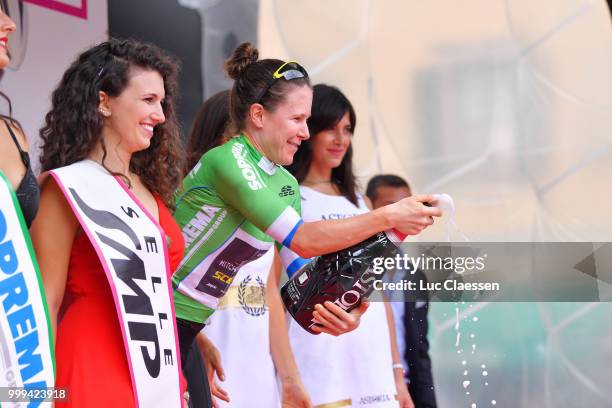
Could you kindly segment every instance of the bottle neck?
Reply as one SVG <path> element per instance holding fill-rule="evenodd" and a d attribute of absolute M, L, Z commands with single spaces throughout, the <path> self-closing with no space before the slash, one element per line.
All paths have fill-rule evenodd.
<path fill-rule="evenodd" d="M 408 236 L 402 233 L 398 230 L 394 228 L 388 230 L 384 231 L 385 234 L 390 241 L 397 245 L 401 244 L 403 240 Z"/>

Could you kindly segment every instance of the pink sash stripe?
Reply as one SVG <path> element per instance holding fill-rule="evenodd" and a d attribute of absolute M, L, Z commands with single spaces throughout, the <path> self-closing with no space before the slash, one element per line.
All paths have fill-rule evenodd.
<path fill-rule="evenodd" d="M 29 3 L 43 7 L 62 13 L 74 16 L 83 19 L 87 20 L 87 0 L 81 0 L 81 7 L 76 7 L 57 0 L 23 0 L 24 2 Z"/>
<path fill-rule="evenodd" d="M 79 212 L 73 203 L 68 192 L 57 175 L 53 171 L 49 171 L 66 198 L 74 214 L 88 237 L 100 260 L 108 281 L 113 282 L 112 274 L 108 268 L 102 251 L 92 234 L 87 227 L 87 225 L 80 215 Z M 120 324 L 126 357 L 130 370 L 132 387 L 137 405 L 139 400 L 132 362 L 129 353 L 129 347 L 127 341 L 127 334 L 120 306 L 120 301 L 117 294 L 115 286 L 111 284 L 110 286 L 113 296 L 117 315 Z M 119 184 L 155 225 L 160 232 L 162 239 L 164 239 L 165 235 L 158 224 L 155 220 L 136 198 L 126 187 L 122 181 L 115 177 Z M 173 314 L 172 318 L 175 335 L 175 342 L 177 349 L 179 377 L 179 390 L 180 386 L 181 371 L 180 350 L 178 343 L 178 339 L 174 305 L 173 299 L 171 305 Z M 167 272 L 170 270 L 167 246 L 163 244 L 164 248 L 165 266 Z M 171 285 L 169 284 L 169 293 L 172 299 Z"/>

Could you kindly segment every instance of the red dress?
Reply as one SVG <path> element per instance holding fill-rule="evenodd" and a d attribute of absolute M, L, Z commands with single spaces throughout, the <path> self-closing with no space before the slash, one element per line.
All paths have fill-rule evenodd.
<path fill-rule="evenodd" d="M 86 234 L 82 232 L 74 241 L 70 257 L 66 286 L 67 304 L 63 305 L 65 312 L 58 324 L 55 349 L 56 357 L 56 387 L 66 388 L 68 392 L 68 403 L 55 403 L 55 407 L 135 407 L 134 395 L 120 327 L 112 294 L 104 271 L 96 253 Z M 172 216 L 161 200 L 156 196 L 160 225 L 170 240 L 168 251 L 171 272 L 175 270 L 184 255 L 184 241 L 179 228 Z M 181 375 L 181 390 L 185 388 L 184 381 Z"/>

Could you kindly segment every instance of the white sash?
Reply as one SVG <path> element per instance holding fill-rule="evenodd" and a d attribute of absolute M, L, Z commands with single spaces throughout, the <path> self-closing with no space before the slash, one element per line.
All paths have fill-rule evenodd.
<path fill-rule="evenodd" d="M 136 400 L 139 407 L 181 407 L 183 402 L 180 392 L 180 359 L 171 284 L 169 278 L 169 263 L 165 234 L 118 177 L 112 177 L 102 166 L 88 159 L 50 172 L 60 187 L 96 251 L 104 269 L 112 291 L 122 332 Z"/>
<path fill-rule="evenodd" d="M 31 390 L 39 390 L 54 386 L 54 361 L 51 329 L 44 291 L 38 267 L 26 225 L 19 204 L 10 184 L 0 171 L 0 387 L 24 387 Z M 24 403 L 4 401 L 2 407 L 24 406 Z M 30 406 L 51 407 L 51 402 L 41 403 L 32 402 Z"/>

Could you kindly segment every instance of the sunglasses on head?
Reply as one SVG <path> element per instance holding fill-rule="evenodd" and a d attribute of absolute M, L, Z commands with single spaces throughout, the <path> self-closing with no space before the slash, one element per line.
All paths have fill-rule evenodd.
<path fill-rule="evenodd" d="M 261 101 L 268 92 L 271 87 L 280 79 L 282 78 L 288 81 L 295 79 L 304 78 L 308 78 L 308 73 L 300 64 L 295 61 L 289 61 L 281 65 L 272 75 L 272 77 L 256 99 L 256 103 L 261 103 Z"/>

